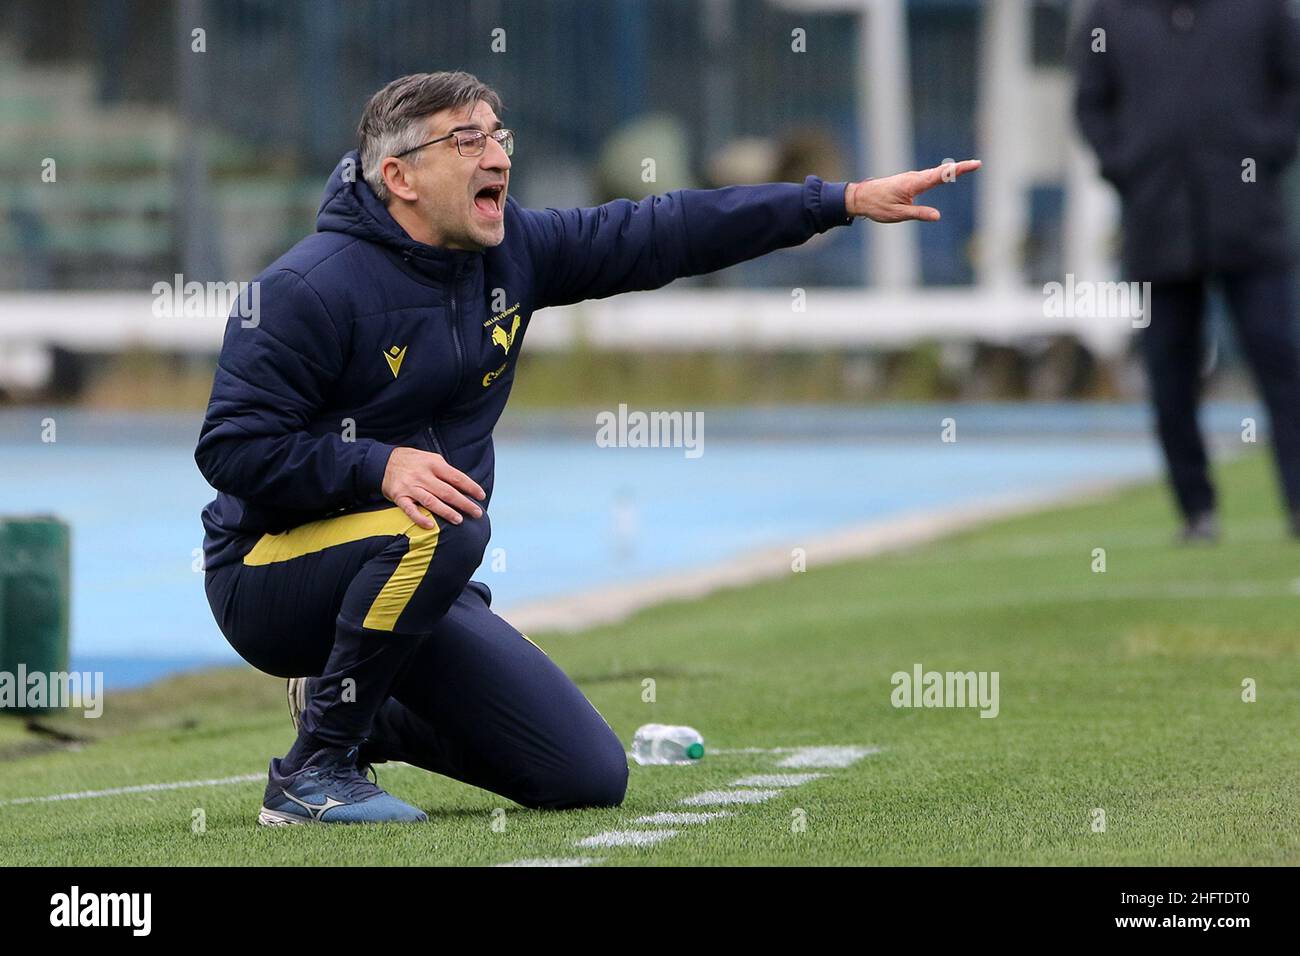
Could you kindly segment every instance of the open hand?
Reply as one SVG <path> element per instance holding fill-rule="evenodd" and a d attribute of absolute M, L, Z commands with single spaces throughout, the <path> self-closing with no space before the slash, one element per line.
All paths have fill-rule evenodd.
<path fill-rule="evenodd" d="M 939 210 L 932 207 L 912 205 L 916 196 L 942 183 L 955 181 L 957 177 L 979 168 L 983 163 L 979 160 L 967 160 L 962 162 L 947 163 L 927 170 L 906 172 L 887 177 L 849 184 L 846 196 L 846 209 L 851 216 L 863 216 L 880 223 L 894 223 L 912 220 L 937 221 L 941 218 Z"/>
<path fill-rule="evenodd" d="M 486 497 L 483 489 L 467 475 L 454 468 L 439 454 L 406 447 L 394 448 L 388 460 L 381 487 L 382 493 L 422 528 L 433 529 L 436 523 L 421 508 L 456 524 L 463 522 L 462 511 L 476 518 L 483 516 L 483 510 L 466 495 L 482 500 Z"/>

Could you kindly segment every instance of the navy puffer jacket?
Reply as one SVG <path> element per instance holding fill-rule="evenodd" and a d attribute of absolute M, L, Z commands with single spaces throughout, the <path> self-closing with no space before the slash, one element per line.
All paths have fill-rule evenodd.
<path fill-rule="evenodd" d="M 254 320 L 232 315 L 227 325 L 211 396 L 194 457 L 202 473 L 219 494 L 202 512 L 206 569 L 241 559 L 263 533 L 277 533 L 324 516 L 382 503 L 381 484 L 389 455 L 396 445 L 437 452 L 480 484 L 491 501 L 494 461 L 492 433 L 507 401 L 531 315 L 545 307 L 663 286 L 676 278 L 709 272 L 796 243 L 847 222 L 844 185 L 810 177 L 803 183 L 676 191 L 637 202 L 619 200 L 594 208 L 530 210 L 507 198 L 503 243 L 484 252 L 449 250 L 411 240 L 359 176 L 356 152 L 344 157 L 328 182 L 314 234 L 302 240 L 257 277 L 260 309 Z"/>

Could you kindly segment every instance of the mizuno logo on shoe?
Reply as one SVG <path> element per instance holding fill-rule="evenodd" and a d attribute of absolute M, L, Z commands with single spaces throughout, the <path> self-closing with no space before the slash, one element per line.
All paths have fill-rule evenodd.
<path fill-rule="evenodd" d="M 310 804 L 294 796 L 282 788 L 283 795 L 291 801 L 307 810 L 315 821 L 320 822 L 324 813 L 335 807 L 347 805 L 343 802 L 327 796 L 323 804 Z"/>

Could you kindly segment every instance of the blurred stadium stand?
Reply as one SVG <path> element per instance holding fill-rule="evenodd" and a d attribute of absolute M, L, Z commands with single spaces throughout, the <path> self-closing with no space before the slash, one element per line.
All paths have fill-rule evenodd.
<path fill-rule="evenodd" d="M 790 288 L 823 289 L 815 300 L 834 318 L 838 346 L 897 346 L 934 339 L 1004 343 L 1069 335 L 1102 356 L 1123 351 L 1127 322 L 1051 321 L 1043 317 L 1041 284 L 1070 273 L 1110 279 L 1116 205 L 1071 126 L 1064 48 L 1072 5 L 1063 0 L 223 0 L 0 0 L 0 379 L 41 379 L 52 365 L 50 347 L 91 352 L 135 342 L 186 352 L 214 352 L 222 323 L 170 327 L 148 316 L 149 287 L 183 272 L 186 281 L 246 281 L 311 228 L 324 179 L 354 138 L 355 122 L 367 97 L 387 80 L 406 72 L 458 67 L 474 73 L 501 91 L 518 143 L 511 191 L 527 206 L 574 205 L 692 185 L 761 179 L 862 178 L 978 155 L 987 167 L 943 198 L 943 227 L 859 225 L 718 274 L 678 283 L 673 313 L 706 329 L 688 340 L 703 348 L 725 348 L 749 329 L 761 327 L 760 348 L 803 343 L 807 318 L 789 313 Z M 652 314 L 614 328 L 609 304 L 582 305 L 529 340 L 540 348 L 564 348 L 574 334 L 613 348 L 663 344 Z M 667 158 L 661 181 L 642 185 L 609 172 L 648 141 Z M 192 27 L 205 29 L 206 53 L 190 54 Z M 807 53 L 791 54 L 791 30 L 806 30 Z M 41 163 L 57 160 L 58 185 L 41 182 Z M 493 30 L 505 29 L 506 53 L 492 52 Z"/>
<path fill-rule="evenodd" d="M 856 13 L 757 0 L 548 0 L 547 4 L 474 0 L 208 0 L 187 4 L 156 0 L 0 0 L 0 78 L 5 192 L 0 198 L 3 250 L 0 288 L 139 288 L 142 279 L 183 271 L 197 279 L 250 275 L 310 226 L 323 179 L 354 139 L 355 121 L 369 92 L 403 72 L 453 67 L 472 71 L 501 90 L 521 147 L 513 189 L 526 205 L 603 202 L 597 160 L 612 134 L 648 112 L 670 112 L 683 128 L 693 185 L 708 185 L 709 158 L 739 136 L 779 139 L 797 131 L 819 130 L 840 151 L 835 170 L 803 170 L 842 176 L 884 174 L 871 163 L 858 126 Z M 980 6 L 979 0 L 918 0 L 907 5 L 914 149 L 909 166 L 929 166 L 949 156 L 974 155 Z M 189 137 L 201 133 L 212 176 L 210 203 L 219 224 L 215 263 L 183 263 L 177 168 Z M 814 257 L 734 271 L 716 283 L 785 286 L 794 274 L 805 284 L 861 284 L 864 230 L 854 230 Z M 972 282 L 973 195 L 968 189 L 945 208 L 946 228 L 921 233 L 921 280 L 929 285 Z M 1035 4 L 1035 45 L 1058 54 L 1065 34 L 1062 6 Z M 196 130 L 187 129 L 183 99 L 186 69 L 198 70 Z M 45 155 L 59 159 L 60 189 L 46 189 L 34 173 Z M 206 29 L 207 53 L 188 56 L 190 22 Z M 809 34 L 807 54 L 790 55 L 790 31 L 799 26 Z M 491 30 L 506 30 L 507 54 L 490 51 Z M 1034 224 L 1060 205 L 1047 191 Z M 1050 237 L 1030 236 L 1034 250 L 1054 249 Z M 1033 270 L 1052 275 L 1052 262 Z"/>

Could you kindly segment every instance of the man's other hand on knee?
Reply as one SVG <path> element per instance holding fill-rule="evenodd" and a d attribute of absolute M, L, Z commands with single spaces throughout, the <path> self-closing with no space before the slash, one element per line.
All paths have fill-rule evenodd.
<path fill-rule="evenodd" d="M 472 519 L 482 518 L 483 510 L 476 502 L 485 500 L 486 493 L 472 478 L 450 465 L 442 455 L 413 448 L 399 447 L 394 449 L 388 460 L 381 488 L 384 496 L 398 506 L 420 527 L 430 531 L 434 526 L 434 520 L 423 509 L 454 524 L 461 524 L 467 514 Z"/>

